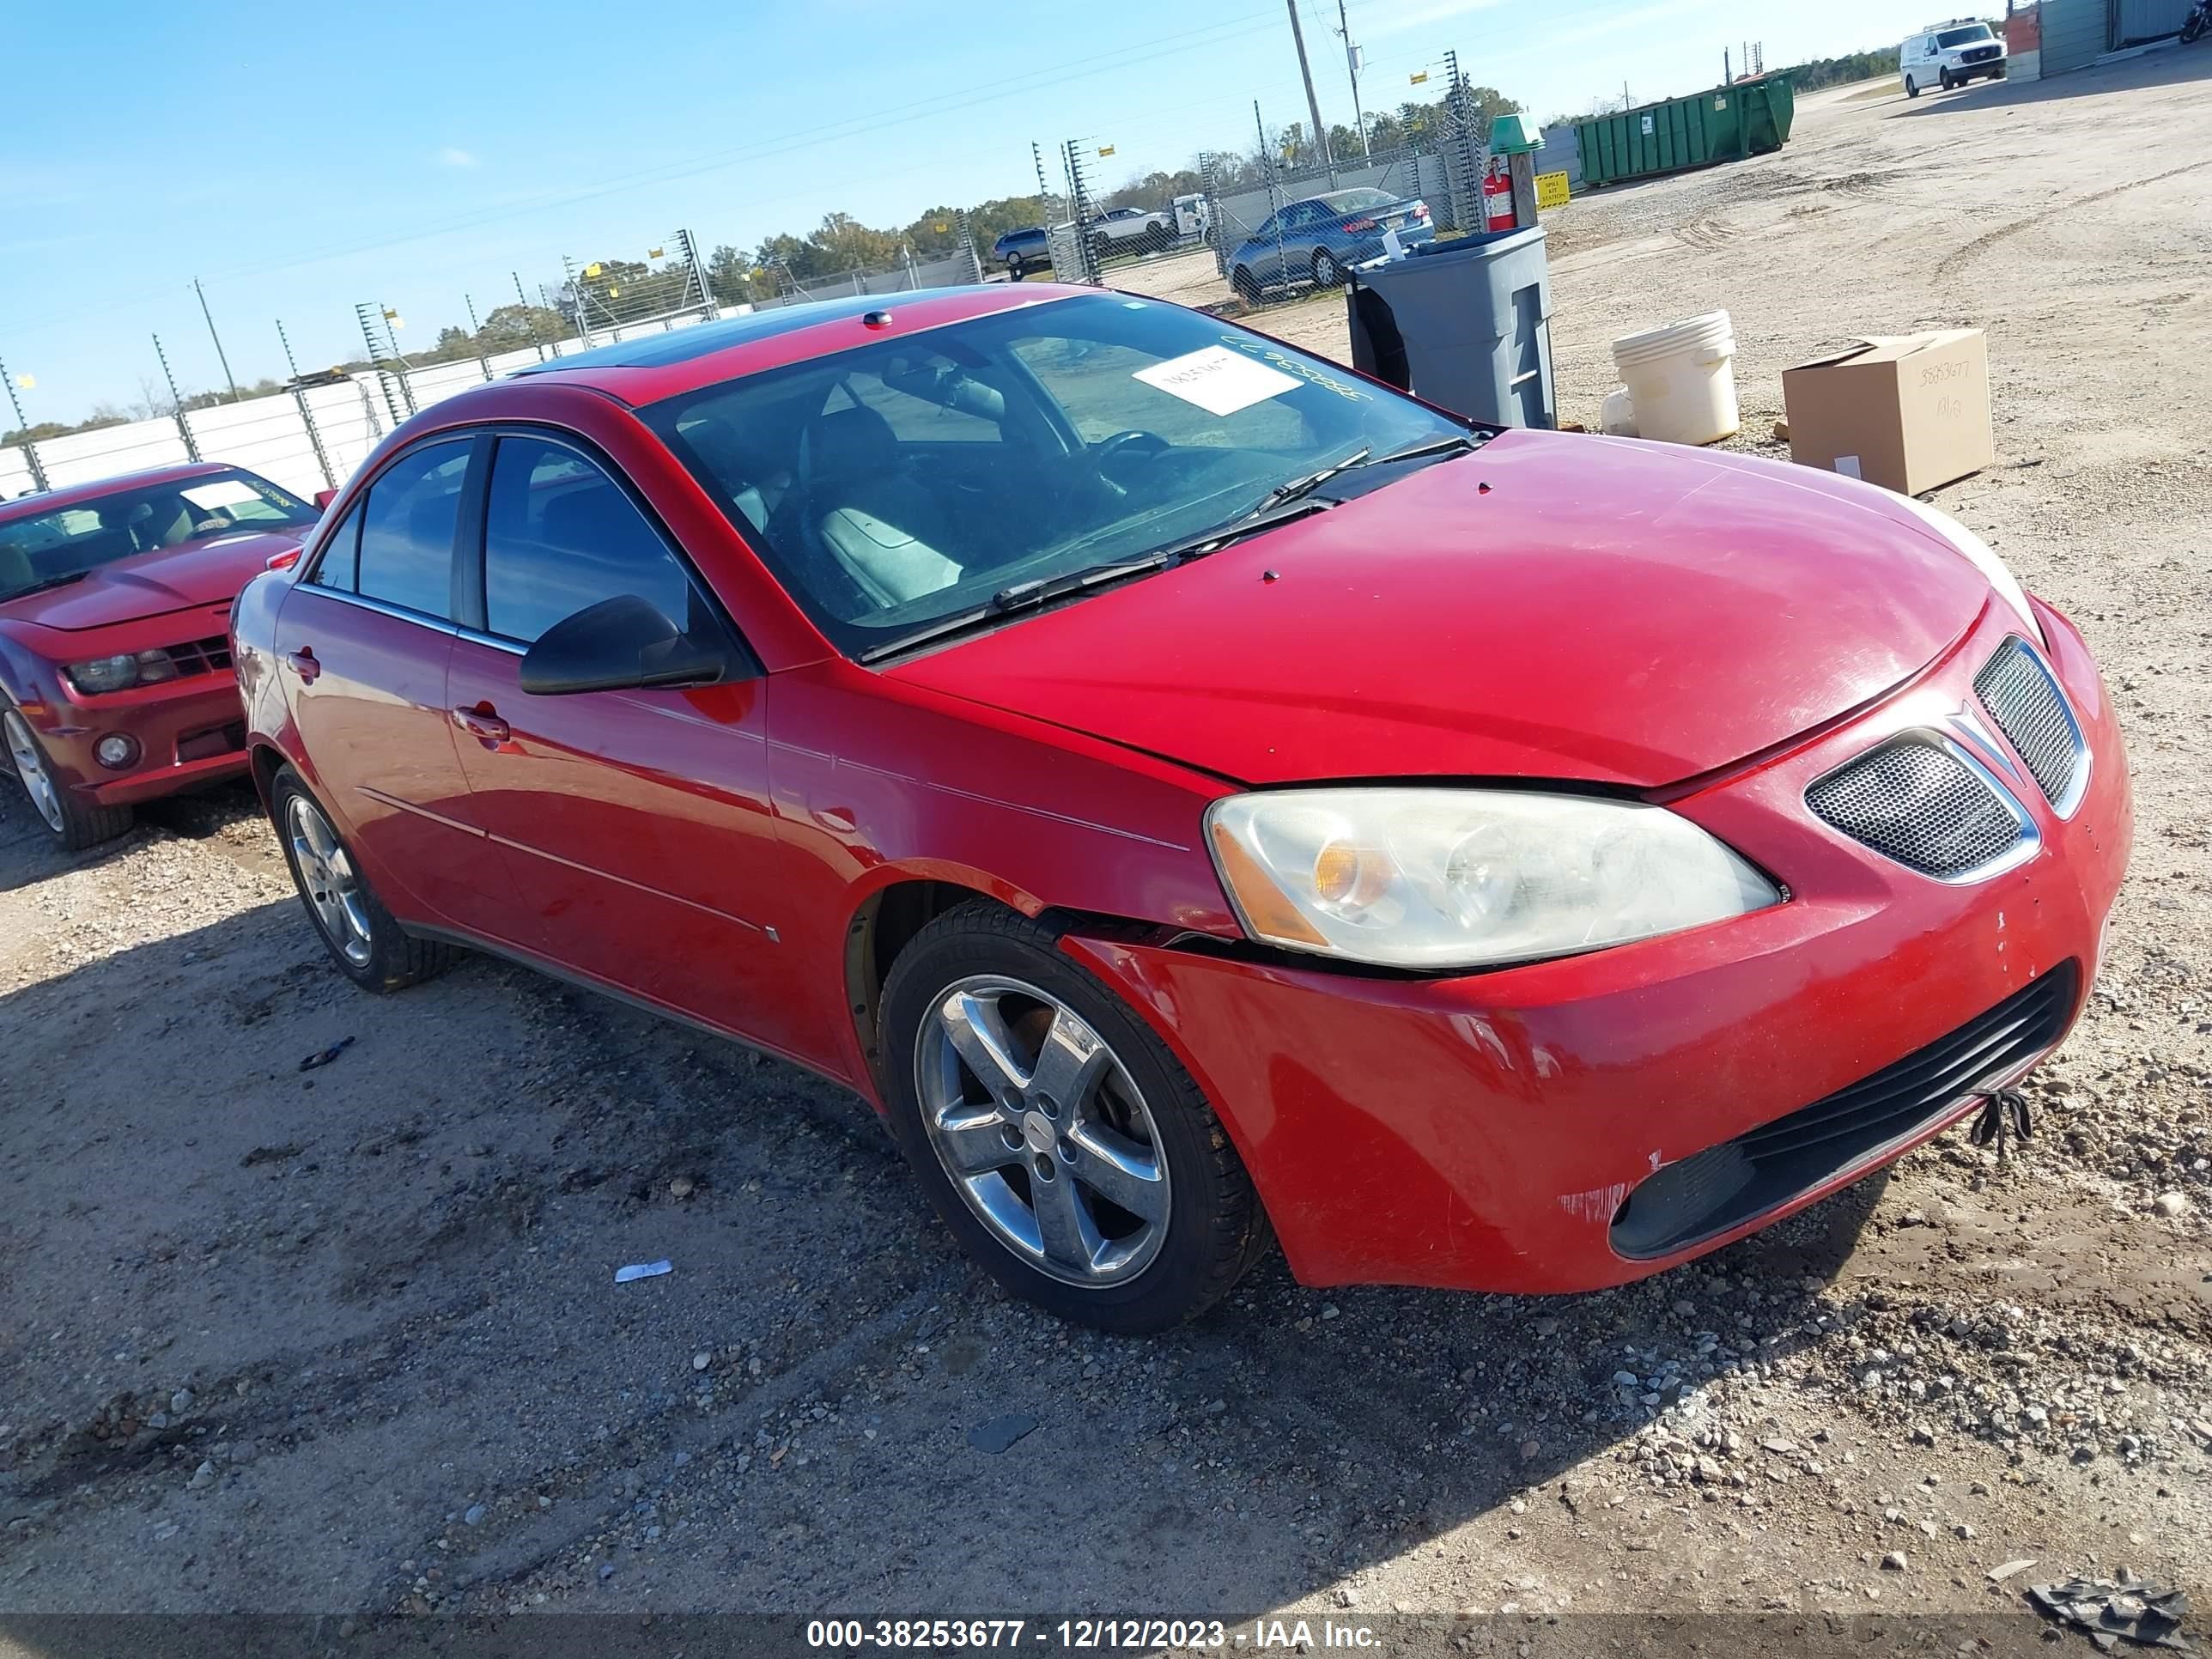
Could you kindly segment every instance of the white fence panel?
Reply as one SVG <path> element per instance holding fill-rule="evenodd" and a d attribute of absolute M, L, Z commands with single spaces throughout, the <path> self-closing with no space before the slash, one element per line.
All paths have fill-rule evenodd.
<path fill-rule="evenodd" d="M 186 416 L 203 459 L 244 467 L 306 498 L 327 486 L 307 428 L 293 397 L 289 392 L 191 411 Z"/>
<path fill-rule="evenodd" d="M 0 447 L 0 500 L 12 500 L 32 492 L 34 487 L 28 460 L 20 449 L 14 447 Z"/>
<path fill-rule="evenodd" d="M 351 383 L 307 388 L 305 396 L 341 487 L 390 430 L 374 389 Z"/>
<path fill-rule="evenodd" d="M 38 453 L 50 487 L 58 488 L 146 468 L 184 463 L 191 459 L 174 420 L 162 416 L 39 441 Z"/>

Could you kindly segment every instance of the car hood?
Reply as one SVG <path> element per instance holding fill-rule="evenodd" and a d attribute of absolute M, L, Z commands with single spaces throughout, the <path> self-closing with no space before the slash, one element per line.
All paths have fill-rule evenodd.
<path fill-rule="evenodd" d="M 912 659 L 889 672 L 902 680 L 1043 720 L 1249 783 L 1421 776 L 1545 778 L 1653 787 L 1728 764 L 1875 699 L 1930 662 L 1971 627 L 1990 596 L 1980 573 L 1883 491 L 1823 472 L 1660 444 L 1514 430 L 1478 451 L 1196 562 Z"/>
<path fill-rule="evenodd" d="M 0 603 L 0 617 L 65 631 L 81 631 L 229 600 L 277 554 L 299 547 L 312 528 L 301 526 L 288 532 L 235 533 L 196 540 L 99 566 L 80 581 Z"/>

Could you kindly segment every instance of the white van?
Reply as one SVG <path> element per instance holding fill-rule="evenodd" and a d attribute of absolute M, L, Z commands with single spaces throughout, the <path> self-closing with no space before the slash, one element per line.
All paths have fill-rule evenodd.
<path fill-rule="evenodd" d="M 1900 72 L 1906 96 L 1917 98 L 1923 88 L 1934 85 L 1947 90 L 1979 78 L 2002 79 L 2006 75 L 2007 51 L 2003 40 L 1985 22 L 1968 18 L 1931 26 L 1907 39 L 1899 48 Z"/>

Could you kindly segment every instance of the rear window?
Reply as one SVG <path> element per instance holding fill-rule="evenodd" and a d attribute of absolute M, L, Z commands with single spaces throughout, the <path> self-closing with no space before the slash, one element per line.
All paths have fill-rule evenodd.
<path fill-rule="evenodd" d="M 1990 30 L 1985 25 L 1977 24 L 1941 31 L 1936 38 L 1940 46 L 1947 48 L 1984 41 L 1993 38 Z"/>
<path fill-rule="evenodd" d="M 1399 198 L 1384 191 L 1372 188 L 1352 188 L 1329 193 L 1317 199 L 1336 212 L 1342 213 L 1375 208 L 1389 204 Z"/>

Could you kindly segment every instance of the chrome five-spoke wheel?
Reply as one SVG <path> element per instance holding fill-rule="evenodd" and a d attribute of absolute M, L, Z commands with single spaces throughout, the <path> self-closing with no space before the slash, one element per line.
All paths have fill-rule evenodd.
<path fill-rule="evenodd" d="M 1165 1242 L 1170 1216 L 1169 1172 L 1155 1119 L 1128 1069 L 1092 1025 L 1066 1003 L 1033 984 L 1009 977 L 975 975 L 945 988 L 916 1036 L 915 1084 L 926 1137 L 957 1192 L 995 1238 L 1037 1270 L 1069 1285 L 1097 1289 L 1133 1278 L 1152 1263 Z"/>
<path fill-rule="evenodd" d="M 361 884 L 344 848 L 320 811 L 304 794 L 293 794 L 286 805 L 286 828 L 302 892 L 333 946 L 356 966 L 367 966 L 374 949 L 373 927 Z"/>

